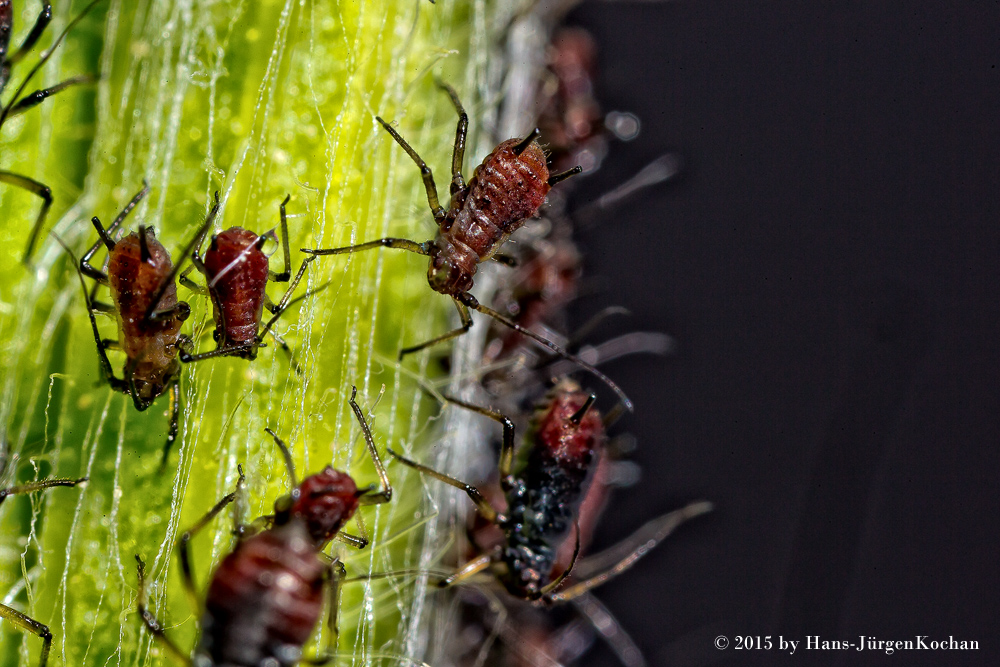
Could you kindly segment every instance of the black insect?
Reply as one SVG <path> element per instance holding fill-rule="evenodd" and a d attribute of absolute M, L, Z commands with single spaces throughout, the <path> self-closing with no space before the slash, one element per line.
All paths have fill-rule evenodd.
<path fill-rule="evenodd" d="M 270 270 L 268 257 L 263 251 L 263 246 L 273 233 L 259 235 L 239 227 L 232 227 L 211 238 L 210 245 L 203 258 L 197 246 L 192 256 L 192 265 L 204 275 L 207 282 L 204 288 L 187 279 L 190 268 L 181 273 L 180 282 L 190 289 L 209 295 L 213 304 L 215 327 L 213 335 L 218 348 L 210 352 L 195 354 L 184 348 L 180 350 L 180 361 L 191 362 L 222 356 L 234 356 L 252 360 L 256 358 L 258 349 L 263 345 L 263 338 L 269 333 L 285 351 L 291 354 L 289 347 L 272 329 L 277 320 L 294 302 L 290 299 L 313 257 L 309 257 L 304 261 L 279 303 L 273 304 L 265 291 L 269 279 L 274 282 L 288 282 L 291 278 L 286 208 L 290 195 L 280 205 L 281 237 L 284 265 L 283 272 L 277 273 Z M 265 307 L 273 314 L 261 329 L 263 311 Z M 314 290 L 294 300 L 301 300 L 316 292 Z"/>
<path fill-rule="evenodd" d="M 49 627 L 10 607 L 0 603 L 0 617 L 28 632 L 32 633 L 41 638 L 42 642 L 42 648 L 37 667 L 46 667 L 53 637 Z M 53 478 L 40 480 L 16 486 L 0 489 L 0 505 L 10 496 L 18 494 L 26 494 L 48 488 L 61 486 L 68 487 L 76 486 L 87 481 L 87 477 L 77 479 Z"/>
<path fill-rule="evenodd" d="M 9 118 L 15 117 L 37 105 L 49 97 L 73 85 L 91 81 L 90 76 L 78 76 L 67 79 L 51 87 L 24 94 L 30 82 L 71 30 L 100 0 L 95 0 L 73 19 L 21 82 L 7 103 L 0 106 L 0 130 Z M 33 48 L 51 21 L 52 9 L 50 2 L 45 0 L 33 27 L 17 50 L 10 52 L 10 42 L 13 32 L 14 0 L 0 0 L 0 93 L 2 93 L 10 79 L 12 70 Z M 6 183 L 30 192 L 42 200 L 42 206 L 29 235 L 22 261 L 28 264 L 53 200 L 50 188 L 41 182 L 15 172 L 0 170 L 0 183 Z"/>
<path fill-rule="evenodd" d="M 236 529 L 242 540 L 217 568 L 210 583 L 202 611 L 201 638 L 193 661 L 164 635 L 163 628 L 146 606 L 144 561 L 138 556 L 139 599 L 138 609 L 146 628 L 172 653 L 188 664 L 289 667 L 303 660 L 302 651 L 322 614 L 324 591 L 328 592 L 330 640 L 333 646 L 337 633 L 336 615 L 339 586 L 345 575 L 342 563 L 321 553 L 330 540 L 342 535 L 341 528 L 360 506 L 384 503 L 391 499 L 392 489 L 360 407 L 355 403 L 356 388 L 352 388 L 350 405 L 358 421 L 379 476 L 381 488 L 358 488 L 349 474 L 328 467 L 296 484 L 290 453 L 282 441 L 268 429 L 287 461 L 293 491 L 276 502 L 274 515 L 262 519 L 267 528 L 254 534 L 251 526 Z M 236 497 L 236 491 L 222 499 L 211 511 L 179 540 L 178 547 L 184 583 L 193 600 L 197 600 L 188 551 L 189 540 Z M 346 541 L 362 549 L 366 540 L 348 535 Z M 308 662 L 319 665 L 331 659 L 327 655 Z M 244 481 L 241 469 L 237 492 Z"/>
<path fill-rule="evenodd" d="M 302 249 L 312 255 L 344 254 L 385 247 L 402 249 L 429 257 L 428 280 L 432 289 L 453 299 L 462 321 L 461 327 L 418 345 L 403 349 L 399 357 L 465 334 L 473 326 L 469 309 L 477 310 L 528 337 L 562 357 L 570 359 L 598 377 L 617 393 L 625 406 L 631 410 L 631 403 L 618 386 L 598 370 L 555 344 L 479 302 L 469 291 L 473 287 L 474 277 L 480 263 L 492 259 L 500 261 L 497 253 L 510 234 L 522 226 L 542 205 L 551 186 L 581 171 L 579 167 L 554 175 L 549 174 L 545 154 L 537 140 L 539 133 L 537 128 L 525 138 L 505 140 L 489 154 L 477 168 L 467 185 L 461 172 L 469 118 L 451 86 L 440 84 L 450 97 L 459 117 L 452 161 L 451 200 L 448 211 L 441 206 L 431 170 L 410 145 L 383 119 L 375 117 L 420 168 L 430 207 L 438 228 L 437 238 L 421 243 L 401 238 L 384 238 L 352 246 L 329 249 Z"/>
<path fill-rule="evenodd" d="M 515 472 L 514 428 L 509 419 L 500 413 L 456 400 L 449 401 L 500 422 L 504 427 L 504 438 L 499 460 L 500 479 L 507 507 L 498 511 L 477 488 L 390 451 L 401 462 L 465 492 L 475 504 L 480 515 L 503 531 L 502 543 L 469 562 L 459 572 L 441 582 L 442 587 L 460 583 L 488 569 L 514 597 L 548 604 L 571 601 L 627 569 L 682 522 L 708 511 L 711 505 L 702 501 L 649 522 L 632 537 L 610 551 L 619 555 L 608 563 L 608 557 L 594 556 L 603 566 L 597 567 L 585 562 L 580 568 L 592 574 L 560 590 L 577 564 L 582 539 L 580 507 L 602 454 L 606 439 L 604 423 L 594 404 L 596 397 L 581 390 L 575 382 L 563 378 L 537 407 Z M 572 551 L 563 546 L 571 531 L 576 534 Z"/>
<path fill-rule="evenodd" d="M 91 219 L 100 239 L 91 246 L 79 262 L 79 270 L 102 372 L 112 389 L 128 394 L 137 410 L 144 411 L 164 392 L 170 393 L 170 426 L 163 454 L 164 463 L 178 434 L 180 409 L 180 364 L 177 357 L 180 347 L 189 343 L 189 339 L 180 333 L 181 326 L 190 314 L 189 304 L 177 299 L 175 279 L 180 265 L 199 243 L 216 216 L 219 208 L 218 195 L 205 221 L 174 263 L 165 247 L 157 240 L 151 228 L 139 224 L 138 230 L 117 241 L 111 237 L 149 190 L 145 184 L 106 230 L 97 216 Z M 101 339 L 94 312 L 114 314 L 118 325 L 118 339 Z M 84 274 L 96 281 L 95 289 L 102 284 L 110 289 L 113 305 L 96 301 L 83 282 Z M 116 378 L 107 354 L 108 349 L 123 351 L 126 357 L 122 378 Z M 109 253 L 106 272 L 93 266 L 91 260 L 103 243 Z"/>

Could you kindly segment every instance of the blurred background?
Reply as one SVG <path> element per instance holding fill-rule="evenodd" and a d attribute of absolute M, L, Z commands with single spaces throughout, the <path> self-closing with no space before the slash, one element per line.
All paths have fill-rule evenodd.
<path fill-rule="evenodd" d="M 594 33 L 601 50 L 597 93 L 606 109 L 630 110 L 642 120 L 642 134 L 630 144 L 614 143 L 600 171 L 575 191 L 577 206 L 620 183 L 664 151 L 677 150 L 687 160 L 683 177 L 620 207 L 609 221 L 578 235 L 587 257 L 587 275 L 601 277 L 601 290 L 574 303 L 577 324 L 604 305 L 625 305 L 635 314 L 617 330 L 661 330 L 678 338 L 678 352 L 667 360 L 623 359 L 606 369 L 634 399 L 637 411 L 617 428 L 635 433 L 643 478 L 638 487 L 616 492 L 599 529 L 597 549 L 622 539 L 647 520 L 698 497 L 716 502 L 716 513 L 684 528 L 599 594 L 639 644 L 651 665 L 964 665 L 999 664 L 995 619 L 1000 618 L 997 527 L 1000 514 L 998 428 L 1000 193 L 1000 4 L 956 5 L 946 3 L 698 2 L 584 2 L 568 19 Z M 858 642 L 860 634 L 881 640 L 948 639 L 980 641 L 979 652 L 803 651 L 782 659 L 777 651 L 735 650 L 737 635 L 805 640 L 807 635 Z M 600 645 L 583 660 L 591 666 L 620 664 Z M 728 650 L 714 648 L 719 634 L 729 638 Z"/>

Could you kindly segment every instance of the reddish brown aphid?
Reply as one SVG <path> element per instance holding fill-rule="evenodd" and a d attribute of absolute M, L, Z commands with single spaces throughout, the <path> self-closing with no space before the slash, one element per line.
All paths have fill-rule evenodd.
<path fill-rule="evenodd" d="M 0 603 L 0 617 L 25 631 L 32 633 L 42 639 L 42 647 L 37 667 L 46 667 L 53 637 L 49 627 L 13 608 Z M 89 479 L 84 477 L 77 479 L 53 478 L 40 480 L 17 486 L 0 489 L 0 505 L 11 495 L 32 493 L 39 490 L 58 486 L 71 487 L 84 483 Z M 4 471 L 5 465 L 0 461 L 0 476 Z"/>
<path fill-rule="evenodd" d="M 233 356 L 254 360 L 265 335 L 270 333 L 284 350 L 290 353 L 288 346 L 271 328 L 290 304 L 290 296 L 299 283 L 308 265 L 315 257 L 310 257 L 305 260 L 278 305 L 272 303 L 266 292 L 267 281 L 288 282 L 291 277 L 286 210 L 290 195 L 280 204 L 281 242 L 285 268 L 280 274 L 270 271 L 269 257 L 261 250 L 272 233 L 259 235 L 239 227 L 232 227 L 211 238 L 210 245 L 203 258 L 196 247 L 191 264 L 205 276 L 208 285 L 201 287 L 186 278 L 189 269 L 182 273 L 180 280 L 188 288 L 209 294 L 213 305 L 215 326 L 213 336 L 217 344 L 215 351 L 194 355 L 182 348 L 180 357 L 183 362 L 192 362 L 220 356 Z M 261 328 L 263 312 L 266 307 L 274 316 Z"/>
<path fill-rule="evenodd" d="M 441 206 L 431 170 L 410 145 L 384 119 L 376 118 L 420 168 L 429 204 L 438 228 L 436 239 L 422 243 L 398 238 L 384 238 L 352 246 L 329 249 L 301 249 L 312 256 L 351 253 L 382 247 L 399 248 L 429 257 L 428 282 L 435 291 L 452 297 L 462 320 L 459 328 L 421 344 L 401 350 L 400 357 L 466 333 L 473 326 L 469 308 L 485 314 L 596 375 L 618 394 L 623 404 L 631 410 L 631 403 L 617 385 L 595 368 L 543 337 L 526 329 L 498 312 L 481 304 L 470 292 L 479 263 L 492 259 L 508 237 L 538 211 L 552 185 L 582 171 L 579 167 L 554 175 L 549 174 L 544 152 L 536 140 L 540 132 L 537 128 L 524 139 L 510 139 L 497 146 L 476 169 L 470 182 L 466 184 L 461 169 L 464 157 L 468 117 L 455 91 L 445 84 L 439 84 L 449 95 L 459 115 L 452 162 L 451 201 L 448 211 Z"/>
<path fill-rule="evenodd" d="M 92 77 L 84 76 L 74 77 L 61 82 L 54 86 L 24 94 L 27 86 L 41 68 L 45 64 L 68 33 L 100 0 L 94 0 L 69 23 L 26 76 L 7 103 L 0 106 L 0 128 L 10 119 L 32 108 L 51 96 L 73 85 L 90 81 Z M 45 0 L 33 27 L 17 50 L 9 53 L 15 12 L 13 0 L 0 0 L 0 94 L 4 90 L 10 78 L 12 68 L 29 53 L 52 20 L 52 8 L 50 2 Z M 22 262 L 28 264 L 53 200 L 50 187 L 27 176 L 0 169 L 0 183 L 6 183 L 30 192 L 42 200 L 42 206 L 29 235 Z"/>
<path fill-rule="evenodd" d="M 527 450 L 519 455 L 520 467 L 514 471 L 515 456 L 512 430 L 506 430 L 499 461 L 500 482 L 508 505 L 503 512 L 494 508 L 477 488 L 389 451 L 403 463 L 467 493 L 484 519 L 497 525 L 503 533 L 503 541 L 494 549 L 472 560 L 455 575 L 441 582 L 442 587 L 461 582 L 487 569 L 513 595 L 521 599 L 546 603 L 566 602 L 580 596 L 626 569 L 683 521 L 711 509 L 708 503 L 695 503 L 651 522 L 637 532 L 635 537 L 612 549 L 621 556 L 598 573 L 557 592 L 575 567 L 582 541 L 578 511 L 601 457 L 606 439 L 603 420 L 594 406 L 595 396 L 584 392 L 573 380 L 563 379 L 538 405 L 524 445 Z M 559 551 L 572 530 L 575 534 L 573 553 L 567 566 L 559 566 Z M 509 419 L 492 411 L 449 399 L 457 404 L 500 421 Z"/>
<path fill-rule="evenodd" d="M 202 615 L 201 639 L 193 663 L 203 665 L 258 667 L 265 665 L 291 667 L 301 660 L 303 649 L 321 616 L 325 592 L 329 589 L 331 642 L 335 642 L 338 587 L 345 574 L 341 562 L 322 557 L 322 551 L 331 539 L 339 535 L 360 548 L 368 541 L 339 532 L 360 506 L 388 502 L 393 492 L 364 417 L 355 400 L 355 388 L 349 402 L 360 424 L 383 488 L 358 488 L 350 476 L 329 466 L 296 485 L 290 454 L 282 441 L 270 431 L 288 463 L 293 492 L 275 502 L 275 514 L 264 518 L 269 527 L 242 540 L 218 566 L 209 585 Z M 235 492 L 222 499 L 197 525 L 180 537 L 178 545 L 184 581 L 192 599 L 196 599 L 188 549 L 191 538 L 236 497 Z M 179 658 L 191 662 L 165 635 L 160 624 L 146 607 L 143 561 L 138 556 L 140 593 L 139 610 L 146 628 Z M 244 479 L 241 473 L 238 489 Z M 236 531 L 247 536 L 247 530 Z"/>
<path fill-rule="evenodd" d="M 179 347 L 189 340 L 179 332 L 190 313 L 188 303 L 177 300 L 175 279 L 179 266 L 207 231 L 218 211 L 218 198 L 202 226 L 174 264 L 168 252 L 156 238 L 153 229 L 140 225 L 137 231 L 116 242 L 111 236 L 150 189 L 146 184 L 126 206 L 106 231 L 97 216 L 91 219 L 100 237 L 79 261 L 79 272 L 110 288 L 113 304 L 100 303 L 84 288 L 90 321 L 97 346 L 101 368 L 106 379 L 113 389 L 130 395 L 137 410 L 144 411 L 163 393 L 169 391 L 171 406 L 170 428 L 163 455 L 164 462 L 178 433 L 180 408 L 179 401 L 180 376 Z M 101 339 L 94 312 L 114 313 L 119 333 L 117 340 Z M 126 360 L 121 380 L 115 376 L 107 354 L 109 348 L 125 352 Z M 102 244 L 108 249 L 109 256 L 106 273 L 89 263 Z"/>

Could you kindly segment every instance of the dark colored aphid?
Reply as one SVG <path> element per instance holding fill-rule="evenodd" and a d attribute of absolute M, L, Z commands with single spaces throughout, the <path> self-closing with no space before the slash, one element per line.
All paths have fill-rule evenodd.
<path fill-rule="evenodd" d="M 218 199 L 195 236 L 182 251 L 176 265 L 151 228 L 140 225 L 137 231 L 116 242 L 111 236 L 150 189 L 147 184 L 126 206 L 106 231 L 97 216 L 91 219 L 100 237 L 79 262 L 80 276 L 85 275 L 110 289 L 113 304 L 98 303 L 83 287 L 103 374 L 113 389 L 130 395 L 137 410 L 144 411 L 162 394 L 169 391 L 171 406 L 170 428 L 163 455 L 164 462 L 178 433 L 180 408 L 179 401 L 180 378 L 179 347 L 189 341 L 179 330 L 191 312 L 188 303 L 177 300 L 175 279 L 179 266 L 201 240 L 218 212 Z M 93 312 L 114 313 L 118 326 L 118 340 L 102 339 Z M 125 352 L 126 360 L 121 380 L 116 377 L 107 355 L 108 348 Z M 91 265 L 91 260 L 103 243 L 109 253 L 107 273 Z"/>
<path fill-rule="evenodd" d="M 350 404 L 358 420 L 381 481 L 381 489 L 370 487 L 359 489 L 349 475 L 329 467 L 296 485 L 294 471 L 289 464 L 293 492 L 275 502 L 275 514 L 264 518 L 269 527 L 257 533 L 245 529 L 236 531 L 243 539 L 218 566 L 209 585 L 202 614 L 201 639 L 193 661 L 165 636 L 161 626 L 146 606 L 143 560 L 137 555 L 140 591 L 138 609 L 148 630 L 177 656 L 189 664 L 255 667 L 289 667 L 301 661 L 303 649 L 321 616 L 325 591 L 329 590 L 331 642 L 335 642 L 338 587 L 345 574 L 342 563 L 322 556 L 322 550 L 360 506 L 389 502 L 393 493 L 363 414 L 354 399 L 357 389 L 352 389 Z M 197 600 L 188 551 L 189 539 L 235 498 L 235 492 L 222 499 L 196 526 L 184 534 L 178 542 L 184 582 L 193 599 Z M 271 433 L 289 463 L 291 459 L 283 442 Z M 362 548 L 368 542 L 351 536 L 347 541 Z"/>
<path fill-rule="evenodd" d="M 259 235 L 239 227 L 232 227 L 211 238 L 209 248 L 202 257 L 197 247 L 192 256 L 192 265 L 206 277 L 207 285 L 202 288 L 186 278 L 189 268 L 181 274 L 180 282 L 191 289 L 209 294 L 213 305 L 216 328 L 212 334 L 218 346 L 215 351 L 194 355 L 182 348 L 180 354 L 181 362 L 191 362 L 221 356 L 234 356 L 253 360 L 265 336 L 270 333 L 284 350 L 290 352 L 288 346 L 271 328 L 291 303 L 290 298 L 313 257 L 306 258 L 279 304 L 273 305 L 266 292 L 267 281 L 287 282 L 291 279 L 286 210 L 290 195 L 280 204 L 281 235 L 284 269 L 281 273 L 270 272 L 269 259 L 262 249 L 270 234 Z M 273 315 L 261 329 L 263 311 L 265 306 Z"/>
<path fill-rule="evenodd" d="M 0 129 L 7 120 L 23 113 L 55 94 L 72 85 L 90 81 L 92 77 L 84 76 L 74 77 L 61 82 L 54 86 L 25 94 L 26 87 L 69 32 L 99 0 L 94 0 L 78 15 L 68 25 L 49 49 L 44 52 L 38 62 L 29 72 L 7 103 L 0 106 Z M 12 69 L 34 47 L 53 17 L 51 3 L 45 0 L 33 27 L 18 49 L 10 53 L 10 42 L 13 32 L 14 0 L 0 0 L 0 94 L 9 82 Z M 6 183 L 23 189 L 39 197 L 43 203 L 29 236 L 22 261 L 26 264 L 30 259 L 53 200 L 50 188 L 42 183 L 23 175 L 0 169 L 0 183 Z"/>
<path fill-rule="evenodd" d="M 12 608 L 0 603 L 0 618 L 4 618 L 13 624 L 40 637 L 43 643 L 37 667 L 45 667 L 50 650 L 53 637 L 50 630 L 47 626 Z M 0 505 L 8 497 L 12 495 L 30 493 L 43 489 L 60 486 L 76 486 L 87 481 L 87 477 L 76 479 L 52 478 L 27 483 L 27 484 L 0 489 Z"/>
<path fill-rule="evenodd" d="M 488 568 L 512 595 L 525 600 L 552 603 L 573 600 L 628 568 L 682 521 L 708 511 L 709 503 L 695 503 L 683 509 L 655 520 L 638 531 L 641 541 L 631 539 L 612 549 L 619 557 L 583 580 L 557 592 L 576 565 L 581 543 L 578 510 L 601 456 L 606 437 L 603 422 L 593 404 L 596 397 L 583 391 L 571 380 L 563 379 L 537 407 L 518 470 L 514 471 L 514 438 L 509 419 L 498 413 L 451 399 L 454 403 L 503 423 L 505 434 L 499 462 L 500 481 L 508 506 L 503 512 L 494 508 L 475 487 L 389 451 L 403 463 L 466 492 L 476 505 L 480 515 L 503 530 L 503 542 L 494 549 L 472 560 L 456 574 L 442 582 L 444 586 L 461 582 Z M 560 547 L 572 530 L 575 534 L 575 546 L 568 565 L 559 564 Z"/>
<path fill-rule="evenodd" d="M 385 238 L 352 246 L 329 249 L 302 249 L 311 255 L 331 255 L 357 252 L 382 247 L 398 248 L 430 257 L 428 280 L 432 289 L 453 298 L 463 323 L 459 328 L 419 345 L 403 349 L 399 357 L 465 334 L 473 326 L 469 308 L 485 314 L 526 336 L 559 355 L 573 360 L 606 383 L 618 394 L 624 404 L 631 410 L 631 403 L 621 390 L 604 374 L 543 337 L 522 327 L 496 311 L 481 304 L 469 291 L 473 286 L 475 274 L 481 262 L 498 258 L 496 254 L 507 238 L 537 212 L 552 185 L 580 172 L 579 167 L 554 175 L 549 174 L 545 155 L 537 140 L 539 130 L 535 130 L 524 139 L 510 139 L 501 143 L 483 161 L 467 185 L 461 172 L 469 118 L 451 86 L 443 85 L 459 115 L 452 163 L 451 200 L 448 211 L 441 206 L 431 170 L 410 145 L 384 119 L 376 118 L 421 169 L 429 205 L 438 228 L 436 239 L 421 243 L 399 238 Z"/>

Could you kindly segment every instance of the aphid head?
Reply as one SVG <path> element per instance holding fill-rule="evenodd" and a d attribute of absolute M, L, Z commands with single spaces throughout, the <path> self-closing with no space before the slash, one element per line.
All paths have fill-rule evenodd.
<path fill-rule="evenodd" d="M 275 506 L 277 523 L 287 522 L 291 518 L 301 520 L 305 525 L 314 543 L 319 547 L 329 542 L 353 515 L 358 506 L 359 491 L 351 476 L 328 466 L 319 473 L 306 477 L 290 496 L 279 500 Z"/>
<path fill-rule="evenodd" d="M 461 267 L 450 259 L 446 258 L 442 253 L 436 253 L 431 256 L 427 275 L 430 286 L 436 291 L 443 294 L 457 294 L 465 292 L 471 289 L 473 282 L 471 276 Z"/>

